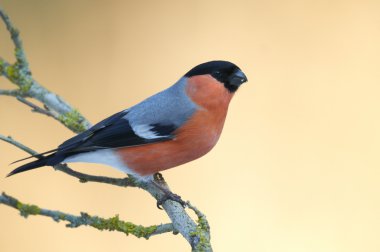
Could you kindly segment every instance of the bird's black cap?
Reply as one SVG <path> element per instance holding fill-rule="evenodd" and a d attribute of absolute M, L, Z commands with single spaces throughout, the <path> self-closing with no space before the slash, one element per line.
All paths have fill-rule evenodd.
<path fill-rule="evenodd" d="M 200 64 L 195 67 L 184 75 L 189 78 L 194 76 L 201 75 L 209 74 L 220 82 L 224 84 L 224 85 L 230 92 L 234 92 L 238 89 L 240 85 L 247 81 L 247 77 L 245 75 L 240 69 L 240 68 L 231 62 L 218 60 L 219 61 L 212 61 Z"/>

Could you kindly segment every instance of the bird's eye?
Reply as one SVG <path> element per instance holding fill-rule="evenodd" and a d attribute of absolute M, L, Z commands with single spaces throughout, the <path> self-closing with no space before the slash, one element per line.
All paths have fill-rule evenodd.
<path fill-rule="evenodd" d="M 219 71 L 215 71 L 214 74 L 217 75 L 221 75 L 221 72 Z"/>

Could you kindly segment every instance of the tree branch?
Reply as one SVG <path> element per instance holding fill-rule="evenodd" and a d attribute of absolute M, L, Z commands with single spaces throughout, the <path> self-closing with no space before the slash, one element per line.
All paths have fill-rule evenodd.
<path fill-rule="evenodd" d="M 0 16 L 11 36 L 15 48 L 14 53 L 17 63 L 11 64 L 0 58 L 0 74 L 6 78 L 12 83 L 18 86 L 20 92 L 19 96 L 27 97 L 31 97 L 41 102 L 50 110 L 56 112 L 60 116 L 55 118 L 57 120 L 73 131 L 78 133 L 84 130 L 90 126 L 90 123 L 75 109 L 56 94 L 48 90 L 39 84 L 32 76 L 22 43 L 17 29 L 13 25 L 9 17 L 0 6 Z"/>
<path fill-rule="evenodd" d="M 11 64 L 0 57 L 0 76 L 4 76 L 19 89 L 7 91 L 3 89 L 0 94 L 17 97 L 18 100 L 30 107 L 35 111 L 52 117 L 60 122 L 66 127 L 74 132 L 79 133 L 89 128 L 91 124 L 75 109 L 56 94 L 48 90 L 42 86 L 32 77 L 20 38 L 19 33 L 3 10 L 0 7 L 0 16 L 5 24 L 10 34 L 15 47 L 15 51 L 16 63 Z M 162 205 L 172 222 L 172 230 L 178 231 L 188 241 L 192 248 L 192 251 L 212 251 L 210 240 L 209 226 L 205 216 L 197 209 L 188 202 L 189 208 L 193 210 L 198 217 L 197 223 L 194 222 L 179 203 L 168 200 Z M 163 199 L 163 192 L 157 188 L 152 181 L 148 182 L 141 182 L 136 180 L 131 176 L 124 178 L 111 178 L 86 174 L 75 171 L 64 164 L 55 165 L 54 168 L 78 179 L 82 182 L 96 182 L 125 187 L 129 186 L 138 187 L 147 191 L 157 200 Z M 24 145 L 14 140 L 10 137 L 0 135 L 0 139 L 16 146 L 32 155 L 37 155 L 38 153 Z M 39 101 L 44 105 L 43 109 L 25 99 L 26 97 L 30 97 Z M 89 220 L 82 216 L 75 216 L 74 217 Z M 162 182 L 168 187 L 165 181 Z M 2 200 L 0 203 L 6 204 Z M 102 219 L 110 221 L 112 219 Z M 165 226 L 166 230 L 169 226 Z M 97 225 L 95 220 L 94 225 Z"/>
<path fill-rule="evenodd" d="M 20 93 L 19 90 L 16 89 L 12 90 L 6 90 L 0 89 L 0 95 L 12 96 L 15 97 L 19 96 Z"/>
<path fill-rule="evenodd" d="M 29 65 L 25 55 L 25 52 L 22 45 L 22 42 L 19 36 L 19 32 L 13 25 L 8 15 L 1 9 L 0 10 L 0 15 L 2 19 L 6 26 L 6 27 L 10 34 L 15 47 L 15 54 L 17 61 L 22 67 L 24 69 L 28 72 L 29 72 Z"/>
<path fill-rule="evenodd" d="M 3 192 L 0 196 L 0 203 L 4 204 L 19 210 L 21 216 L 26 218 L 30 215 L 38 215 L 50 217 L 56 222 L 63 221 L 67 221 L 66 227 L 75 228 L 82 226 L 90 226 L 100 230 L 116 231 L 121 232 L 127 235 L 132 234 L 138 238 L 142 237 L 148 239 L 152 236 L 169 232 L 174 232 L 172 223 L 156 225 L 145 227 L 140 225 L 136 225 L 130 222 L 123 221 L 119 219 L 118 215 L 107 219 L 96 216 L 92 216 L 86 213 L 81 212 L 80 216 L 77 216 L 59 211 L 55 211 L 41 208 L 35 205 L 24 204 L 15 198 L 8 195 Z"/>
<path fill-rule="evenodd" d="M 29 101 L 21 96 L 16 96 L 17 100 L 26 105 L 32 108 L 31 112 L 36 112 L 53 118 L 57 120 L 59 120 L 59 116 L 56 114 L 47 109 L 42 108 Z"/>

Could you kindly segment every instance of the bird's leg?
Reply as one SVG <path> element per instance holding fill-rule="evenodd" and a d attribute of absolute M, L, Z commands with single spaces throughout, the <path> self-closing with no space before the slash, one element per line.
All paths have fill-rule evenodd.
<path fill-rule="evenodd" d="M 157 207 L 162 210 L 162 207 L 161 207 L 167 200 L 171 200 L 179 203 L 180 204 L 185 208 L 186 204 L 186 202 L 182 200 L 180 196 L 176 194 L 175 194 L 169 190 L 163 177 L 160 173 L 156 173 L 153 177 L 154 177 L 153 183 L 158 189 L 162 191 L 164 195 L 163 196 L 160 200 L 157 201 Z"/>

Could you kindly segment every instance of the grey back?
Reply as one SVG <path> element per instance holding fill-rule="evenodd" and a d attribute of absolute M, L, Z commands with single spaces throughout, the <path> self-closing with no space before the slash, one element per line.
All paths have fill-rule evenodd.
<path fill-rule="evenodd" d="M 179 127 L 188 120 L 198 107 L 187 95 L 185 90 L 186 86 L 187 78 L 183 77 L 172 86 L 148 98 L 134 106 L 128 109 L 128 113 L 123 117 L 128 120 L 133 128 L 137 126 L 158 124 L 165 125 L 174 125 L 176 128 Z"/>

